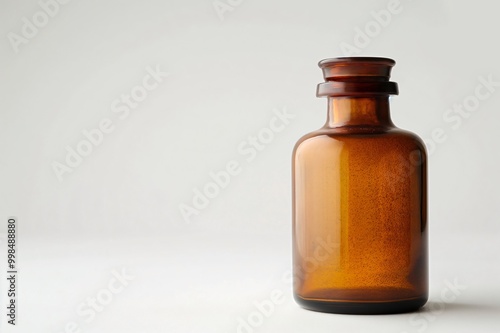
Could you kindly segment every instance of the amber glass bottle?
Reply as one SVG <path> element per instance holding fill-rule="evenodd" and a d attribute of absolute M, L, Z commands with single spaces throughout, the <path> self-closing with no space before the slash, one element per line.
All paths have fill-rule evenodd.
<path fill-rule="evenodd" d="M 317 95 L 328 97 L 328 117 L 324 127 L 301 138 L 295 147 L 293 155 L 293 235 L 294 297 L 299 304 L 307 309 L 326 312 L 367 314 L 408 312 L 418 309 L 426 303 L 428 296 L 428 252 L 426 151 L 422 140 L 414 134 L 397 128 L 391 121 L 389 110 L 389 95 L 398 93 L 397 84 L 388 80 L 395 61 L 386 58 L 348 57 L 322 60 L 319 64 L 327 81 L 318 85 Z"/>

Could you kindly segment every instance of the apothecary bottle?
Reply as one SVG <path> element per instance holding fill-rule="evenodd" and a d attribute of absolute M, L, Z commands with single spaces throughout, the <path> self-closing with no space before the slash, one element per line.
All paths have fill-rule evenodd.
<path fill-rule="evenodd" d="M 424 305 L 428 297 L 427 156 L 423 141 L 413 133 L 397 128 L 390 119 L 389 96 L 398 94 L 398 84 L 389 80 L 391 70 L 395 63 L 392 59 L 368 57 L 345 57 L 324 60 L 319 63 L 326 81 L 318 85 L 317 96 L 328 98 L 328 119 L 322 128 L 302 137 L 296 145 L 293 154 L 293 242 L 294 298 L 302 307 L 312 310 L 337 313 L 393 313 L 413 311 Z"/>

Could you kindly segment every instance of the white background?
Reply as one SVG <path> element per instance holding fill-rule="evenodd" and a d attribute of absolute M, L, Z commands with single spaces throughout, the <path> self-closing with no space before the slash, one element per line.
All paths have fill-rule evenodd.
<path fill-rule="evenodd" d="M 500 61 L 498 1 L 402 0 L 391 17 L 378 24 L 372 12 L 387 10 L 390 1 L 290 1 L 237 0 L 161 1 L 75 0 L 52 8 L 52 17 L 42 14 L 38 1 L 0 0 L 0 187 L 3 242 L 1 246 L 1 332 L 312 332 L 362 332 L 498 332 L 500 328 L 499 246 L 499 140 Z M 392 79 L 399 83 L 400 95 L 392 99 L 392 117 L 397 126 L 413 131 L 426 140 L 429 150 L 429 206 L 431 245 L 431 299 L 424 311 L 414 314 L 379 316 L 349 316 L 315 313 L 301 309 L 292 301 L 289 281 L 283 277 L 291 268 L 291 213 L 290 158 L 293 145 L 300 136 L 323 125 L 326 118 L 326 100 L 315 98 L 315 87 L 323 79 L 316 62 L 324 58 L 347 55 L 341 48 L 349 44 L 357 48 L 353 55 L 384 56 L 397 60 Z M 7 216 L 18 216 L 19 295 L 17 327 L 6 324 L 5 236 Z M 179 205 L 192 205 L 194 191 L 211 182 L 210 172 L 219 172 L 232 160 L 238 161 L 241 170 L 198 214 L 184 220 Z M 65 164 L 67 148 L 74 149 L 86 139 L 82 131 L 95 129 L 103 119 L 109 119 L 114 127 L 77 166 L 58 179 L 53 163 Z M 250 161 L 237 148 L 268 126 L 277 109 L 295 117 Z M 112 103 L 143 83 L 148 68 L 169 73 L 128 115 L 113 112 Z M 108 291 L 116 273 L 124 270 L 132 277 L 114 294 Z M 41 26 L 20 44 L 12 43 L 13 34 L 23 39 L 24 18 Z M 497 82 L 486 97 L 479 101 L 475 96 L 482 79 Z M 269 304 L 271 292 L 284 294 L 264 315 L 255 304 Z M 453 106 L 466 103 L 471 111 L 453 114 Z M 102 301 L 98 310 L 89 310 L 88 301 L 96 297 Z M 457 283 L 463 288 L 450 295 L 447 283 Z M 213 4 L 231 6 L 219 14 Z M 254 326 L 239 327 L 241 320 Z"/>

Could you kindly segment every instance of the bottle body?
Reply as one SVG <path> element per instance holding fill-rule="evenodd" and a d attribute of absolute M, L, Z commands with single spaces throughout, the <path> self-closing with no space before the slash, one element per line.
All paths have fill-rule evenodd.
<path fill-rule="evenodd" d="M 296 144 L 293 154 L 293 240 L 294 296 L 296 301 L 305 308 L 318 311 L 340 313 L 395 313 L 416 310 L 426 303 L 428 295 L 428 237 L 427 214 L 427 154 L 422 140 L 412 133 L 398 129 L 390 122 L 388 95 L 374 96 L 329 96 L 329 119 L 323 128 L 305 136 Z"/>
<path fill-rule="evenodd" d="M 333 130 L 322 130 L 307 136 L 296 146 L 293 159 L 294 191 L 294 286 L 296 300 L 305 307 L 314 307 L 314 303 L 307 305 L 307 300 L 336 303 L 331 306 L 333 312 L 342 312 L 344 306 L 347 312 L 357 303 L 361 312 L 395 312 L 390 309 L 362 309 L 379 302 L 407 302 L 410 308 L 418 308 L 427 301 L 427 256 L 426 153 L 420 140 L 410 134 L 395 129 L 380 133 L 337 133 Z M 318 303 L 315 309 L 327 311 L 328 304 Z M 405 304 L 395 304 L 404 312 Z"/>

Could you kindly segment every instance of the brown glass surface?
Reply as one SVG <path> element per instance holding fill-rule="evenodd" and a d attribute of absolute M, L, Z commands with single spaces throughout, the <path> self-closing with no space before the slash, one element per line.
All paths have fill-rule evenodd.
<path fill-rule="evenodd" d="M 364 91 L 351 96 L 335 95 L 328 97 L 328 119 L 324 127 L 301 138 L 294 149 L 293 160 L 293 245 L 294 267 L 294 295 L 297 302 L 304 307 L 312 310 L 341 313 L 391 313 L 412 311 L 425 304 L 428 292 L 426 154 L 422 140 L 412 133 L 396 128 L 390 119 L 388 94 Z M 391 62 L 379 62 L 378 66 L 392 66 Z M 364 81 L 365 70 L 358 80 Z"/>

